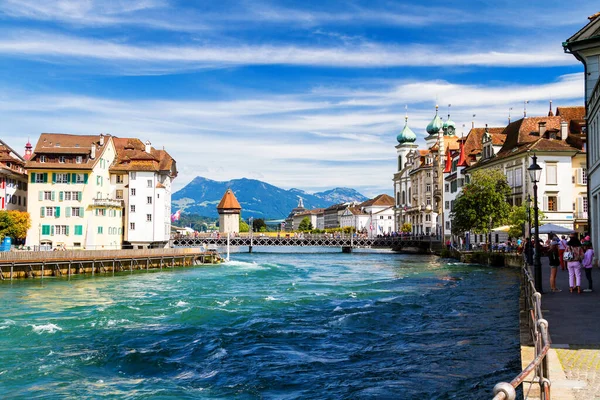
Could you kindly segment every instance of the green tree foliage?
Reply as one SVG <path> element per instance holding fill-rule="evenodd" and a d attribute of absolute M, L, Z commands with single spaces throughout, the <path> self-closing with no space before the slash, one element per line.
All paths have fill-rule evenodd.
<path fill-rule="evenodd" d="M 218 218 L 207 217 L 201 216 L 197 214 L 189 214 L 182 211 L 179 221 L 172 222 L 174 226 L 183 227 L 190 227 L 194 230 L 203 232 L 209 229 L 214 229 L 218 227 Z"/>
<path fill-rule="evenodd" d="M 401 228 L 401 232 L 405 233 L 409 233 L 412 232 L 412 224 L 410 223 L 404 223 Z"/>
<path fill-rule="evenodd" d="M 252 223 L 253 227 L 253 230 L 256 232 L 265 232 L 267 228 L 265 223 L 264 220 L 265 219 L 259 218 L 258 219 L 254 219 Z M 263 229 L 264 227 L 264 231 Z"/>
<path fill-rule="evenodd" d="M 313 227 L 309 217 L 304 217 L 301 221 L 298 228 L 299 230 L 304 232 L 313 230 Z"/>
<path fill-rule="evenodd" d="M 530 236 L 531 235 L 524 231 L 526 223 L 528 222 L 527 207 L 525 204 L 520 206 L 513 206 L 508 219 L 510 227 L 508 233 L 510 237 Z M 544 214 L 540 209 L 538 212 L 539 222 L 546 218 Z M 532 206 L 531 211 L 531 222 L 533 226 L 534 220 L 534 211 Z"/>
<path fill-rule="evenodd" d="M 477 234 L 486 234 L 490 232 L 490 229 L 504 224 L 508 219 L 511 208 L 506 201 L 507 196 L 511 193 L 510 188 L 503 173 L 499 170 L 495 170 L 477 171 L 472 174 L 470 183 L 464 186 L 462 191 L 455 200 L 454 209 L 451 213 L 453 234 L 462 235 L 464 232 L 471 231 Z"/>
<path fill-rule="evenodd" d="M 239 232 L 241 233 L 245 233 L 249 232 L 249 225 L 245 222 L 243 220 L 240 213 L 239 224 Z"/>
<path fill-rule="evenodd" d="M 25 239 L 27 232 L 31 225 L 30 217 L 29 213 L 20 211 L 0 211 L 0 238 L 9 237 L 16 239 Z"/>

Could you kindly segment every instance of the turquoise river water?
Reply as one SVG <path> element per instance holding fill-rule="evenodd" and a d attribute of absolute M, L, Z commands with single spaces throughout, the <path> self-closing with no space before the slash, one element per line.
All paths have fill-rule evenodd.
<path fill-rule="evenodd" d="M 518 276 L 515 270 L 488 268 L 452 263 L 428 256 L 367 253 L 342 254 L 337 252 L 289 254 L 275 253 L 232 254 L 233 261 L 222 265 L 151 272 L 122 273 L 115 277 L 96 276 L 12 281 L 0 283 L 0 399 L 491 399 L 494 383 L 512 379 L 519 371 Z"/>

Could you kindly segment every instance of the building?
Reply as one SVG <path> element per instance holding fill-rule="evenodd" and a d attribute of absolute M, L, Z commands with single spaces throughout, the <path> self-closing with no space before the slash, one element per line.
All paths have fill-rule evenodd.
<path fill-rule="evenodd" d="M 241 207 L 232 190 L 228 188 L 218 205 L 217 204 L 217 209 L 219 216 L 219 232 L 224 233 L 239 233 L 239 224 L 241 209 Z"/>
<path fill-rule="evenodd" d="M 324 208 L 316 208 L 318 209 L 307 210 L 293 214 L 292 227 L 293 230 L 298 230 L 301 222 L 304 218 L 308 218 L 313 228 L 314 229 L 318 229 L 319 223 L 318 219 L 320 215 L 324 215 Z"/>
<path fill-rule="evenodd" d="M 394 219 L 395 213 L 395 203 L 394 198 L 386 194 L 381 194 L 372 199 L 368 200 L 357 205 L 356 204 L 348 205 L 342 214 L 340 219 L 341 227 L 354 227 L 356 231 L 366 233 L 370 236 L 385 235 L 391 234 L 395 228 L 395 223 Z"/>
<path fill-rule="evenodd" d="M 121 249 L 123 230 L 123 203 L 112 196 L 113 188 L 110 182 L 109 168 L 115 159 L 116 154 L 112 138 L 101 135 L 77 135 L 42 133 L 33 153 L 26 164 L 29 177 L 29 184 L 27 194 L 27 208 L 30 214 L 31 223 L 26 242 L 28 246 L 62 247 L 80 249 Z"/>
<path fill-rule="evenodd" d="M 411 160 L 413 159 L 412 155 L 418 151 L 418 146 L 414 143 L 417 139 L 416 134 L 412 131 L 408 125 L 408 116 L 405 116 L 405 125 L 401 132 L 397 135 L 396 139 L 398 143 L 396 146 L 397 154 L 397 171 L 393 176 L 395 199 L 394 215 L 395 225 L 395 231 L 400 231 L 403 224 L 409 222 L 406 212 L 412 204 L 411 197 L 411 181 L 409 173 L 412 168 Z"/>
<path fill-rule="evenodd" d="M 539 207 L 546 216 L 545 222 L 583 231 L 588 227 L 575 221 L 577 216 L 575 209 L 579 198 L 583 196 L 574 173 L 579 169 L 586 156 L 584 148 L 586 139 L 585 130 L 585 107 L 558 107 L 555 115 L 551 109 L 546 117 L 525 117 L 507 125 L 502 132 L 504 142 L 498 151 L 494 148 L 494 140 L 489 131 L 482 136 L 482 154 L 478 161 L 467 168 L 466 173 L 471 173 L 478 170 L 499 169 L 506 175 L 508 184 L 511 189 L 511 196 L 506 200 L 512 205 L 524 205 L 528 197 L 533 198 L 533 188 L 527 169 L 531 164 L 531 156 L 534 151 L 538 157 L 538 163 L 542 168 L 541 180 L 538 184 L 538 195 Z"/>
<path fill-rule="evenodd" d="M 591 234 L 592 243 L 595 249 L 600 249 L 600 12 L 588 17 L 589 22 L 563 44 L 565 51 L 571 53 L 584 65 L 585 77 L 585 92 L 587 123 L 587 132 L 588 138 L 586 167 L 585 172 L 578 172 L 576 175 L 581 183 L 586 185 L 589 198 L 585 197 L 585 203 L 581 202 L 581 211 L 585 213 L 590 212 L 588 216 L 590 223 L 588 227 Z M 580 214 L 582 220 L 587 215 Z"/>
<path fill-rule="evenodd" d="M 8 210 L 27 211 L 27 190 L 28 186 L 27 173 L 24 167 L 26 160 L 6 144 L 0 140 L 0 210 Z M 29 142 L 27 146 L 31 146 Z"/>
<path fill-rule="evenodd" d="M 114 137 L 110 135 L 79 135 L 42 133 L 34 150 L 26 164 L 29 177 L 27 204 L 31 217 L 32 224 L 27 237 L 27 245 L 89 249 L 105 249 L 159 247 L 167 246 L 170 236 L 170 222 L 171 182 L 177 174 L 175 162 L 165 151 L 153 149 L 148 141 L 145 145 L 138 139 Z"/>
<path fill-rule="evenodd" d="M 306 211 L 306 209 L 303 204 L 303 199 L 300 197 L 298 197 L 298 204 L 290 213 L 286 218 L 285 221 L 285 230 L 289 232 L 298 229 L 299 221 L 294 227 L 294 216 L 297 214 L 302 213 Z"/>
<path fill-rule="evenodd" d="M 126 248 L 153 248 L 166 247 L 170 238 L 171 224 L 171 203 L 172 181 L 177 176 L 176 161 L 164 150 L 158 150 L 152 147 L 149 141 L 143 142 L 136 138 L 122 138 L 112 137 L 116 153 L 116 158 L 109 168 L 111 189 L 115 191 L 107 194 L 112 199 L 123 202 L 124 216 L 123 243 Z"/>
<path fill-rule="evenodd" d="M 324 210 L 324 229 L 332 229 L 339 228 L 340 226 L 341 217 L 345 210 L 352 203 L 339 203 L 341 204 L 336 204 L 329 207 Z"/>

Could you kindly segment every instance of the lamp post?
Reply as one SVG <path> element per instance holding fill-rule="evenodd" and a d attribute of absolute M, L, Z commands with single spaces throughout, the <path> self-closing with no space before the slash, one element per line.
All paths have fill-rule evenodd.
<path fill-rule="evenodd" d="M 532 157 L 532 163 L 528 169 L 533 186 L 534 200 L 534 213 L 535 235 L 535 246 L 534 269 L 534 282 L 536 290 L 540 293 L 543 293 L 542 287 L 541 266 L 541 250 L 539 242 L 539 218 L 538 214 L 539 210 L 538 205 L 537 184 L 540 180 L 542 169 L 537 163 L 537 157 L 535 152 Z"/>

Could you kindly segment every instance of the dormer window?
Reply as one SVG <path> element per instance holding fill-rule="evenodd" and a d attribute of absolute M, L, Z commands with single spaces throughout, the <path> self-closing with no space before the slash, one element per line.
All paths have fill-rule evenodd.
<path fill-rule="evenodd" d="M 45 155 L 41 155 L 40 158 L 40 163 L 45 163 L 46 161 L 46 157 Z"/>
<path fill-rule="evenodd" d="M 82 162 L 82 156 L 76 156 L 76 162 L 77 164 L 81 164 Z"/>
<path fill-rule="evenodd" d="M 59 163 L 65 163 L 65 156 L 60 156 L 58 157 Z"/>

